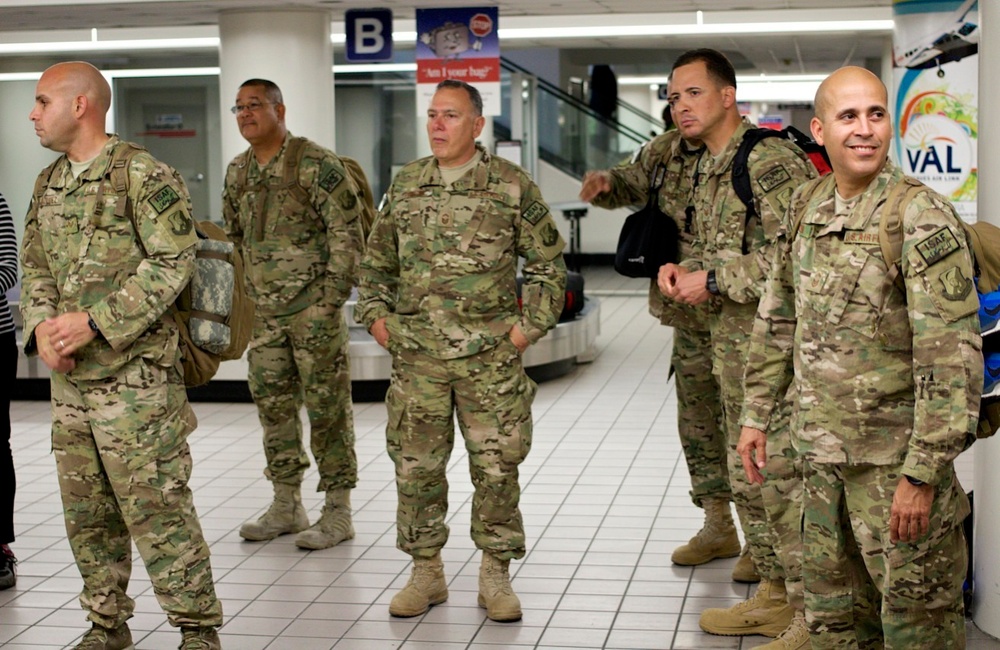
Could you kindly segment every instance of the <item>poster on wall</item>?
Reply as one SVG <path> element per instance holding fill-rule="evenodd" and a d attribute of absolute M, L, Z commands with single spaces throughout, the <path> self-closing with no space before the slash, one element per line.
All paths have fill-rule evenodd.
<path fill-rule="evenodd" d="M 500 91 L 500 52 L 498 34 L 498 7 L 471 7 L 473 8 L 416 9 L 417 42 L 416 47 L 417 77 L 417 108 L 420 115 L 425 114 L 437 84 L 446 79 L 457 79 L 475 86 L 482 95 L 484 105 L 483 114 L 487 116 L 499 115 L 501 111 Z"/>
<path fill-rule="evenodd" d="M 980 32 L 977 0 L 894 0 L 893 62 L 896 102 L 892 112 L 896 122 L 895 157 L 905 173 L 922 181 L 950 199 L 961 216 L 968 221 L 976 221 L 978 185 L 977 145 L 978 135 L 978 47 Z"/>

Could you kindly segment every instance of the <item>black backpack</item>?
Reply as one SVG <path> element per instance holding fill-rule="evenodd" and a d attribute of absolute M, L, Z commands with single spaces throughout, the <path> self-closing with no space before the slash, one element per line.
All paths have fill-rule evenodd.
<path fill-rule="evenodd" d="M 831 169 L 828 155 L 824 147 L 794 127 L 790 126 L 780 130 L 761 128 L 752 128 L 747 130 L 734 158 L 732 169 L 732 183 L 734 191 L 746 207 L 745 225 L 749 224 L 752 218 L 758 216 L 754 203 L 748 164 L 749 155 L 756 145 L 767 138 L 779 137 L 792 142 L 806 154 L 821 176 L 830 173 Z M 743 254 L 747 254 L 749 250 L 745 238 L 743 244 Z"/>

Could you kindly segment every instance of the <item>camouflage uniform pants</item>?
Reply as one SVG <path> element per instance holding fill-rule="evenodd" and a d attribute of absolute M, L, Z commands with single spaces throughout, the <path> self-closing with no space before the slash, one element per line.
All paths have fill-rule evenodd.
<path fill-rule="evenodd" d="M 73 380 L 60 373 L 52 373 L 52 440 L 69 542 L 85 585 L 79 599 L 91 622 L 114 628 L 133 616 L 134 602 L 126 593 L 131 571 L 131 543 L 133 539 L 145 564 L 158 601 L 172 625 L 219 626 L 222 622 L 222 607 L 215 594 L 209 555 L 188 483 L 193 464 L 186 438 L 196 424 L 178 368 L 165 369 L 140 357 L 128 363 L 114 375 L 102 380 Z"/>
<path fill-rule="evenodd" d="M 263 443 L 266 461 L 265 475 L 271 482 L 299 485 L 310 463 L 304 447 L 300 411 L 304 401 L 310 424 L 310 447 L 319 469 L 319 492 L 340 488 L 353 488 L 357 482 L 357 463 L 355 451 L 347 329 L 341 309 L 326 304 L 316 304 L 292 315 L 272 317 L 257 315 L 248 355 L 249 369 L 248 381 L 263 429 Z"/>
<path fill-rule="evenodd" d="M 524 373 L 519 352 L 506 338 L 497 347 L 466 358 L 442 360 L 409 350 L 395 350 L 390 388 L 386 398 L 388 415 L 387 450 L 395 465 L 398 498 L 397 521 L 397 548 L 415 557 L 431 557 L 446 544 L 450 530 L 447 524 L 448 496 L 447 465 L 454 443 L 454 418 L 456 414 L 465 441 L 474 491 L 471 518 L 471 535 L 476 547 L 506 559 L 519 559 L 525 555 L 525 537 L 519 504 L 520 492 L 518 467 L 530 449 L 532 434 L 531 406 L 536 390 L 535 383 Z"/>
<path fill-rule="evenodd" d="M 784 579 L 784 572 L 774 550 L 776 542 L 768 523 L 760 486 L 749 482 L 736 449 L 740 435 L 739 419 L 744 399 L 743 377 L 749 340 L 749 332 L 755 313 L 754 305 L 743 305 L 730 302 L 725 303 L 722 313 L 712 327 L 713 355 L 713 371 L 718 379 L 723 413 L 722 419 L 727 441 L 730 485 L 740 524 L 756 569 L 760 575 L 769 579 Z"/>
<path fill-rule="evenodd" d="M 767 451 L 766 466 L 764 471 L 765 481 L 760 487 L 761 495 L 774 544 L 774 551 L 783 570 L 788 603 L 801 612 L 804 608 L 804 599 L 802 581 L 802 507 L 804 494 L 802 460 L 792 443 L 789 425 L 790 403 L 786 400 L 777 416 L 772 419 L 772 426 L 767 435 Z"/>
<path fill-rule="evenodd" d="M 691 496 L 694 503 L 700 507 L 705 499 L 732 499 L 727 461 L 727 442 L 721 423 L 721 406 L 718 383 L 712 372 L 712 351 L 710 332 L 677 327 L 673 332 L 672 364 L 678 404 L 678 431 L 691 481 Z"/>
<path fill-rule="evenodd" d="M 804 463 L 805 482 L 803 571 L 807 617 L 813 648 L 885 648 L 891 650 L 908 650 L 919 648 L 950 650 L 965 647 L 965 627 L 962 593 L 967 564 L 967 551 L 961 521 L 968 504 L 955 477 L 936 487 L 928 535 L 916 543 L 891 543 L 889 529 L 890 509 L 902 466 L 853 466 Z M 851 536 L 856 540 L 860 555 L 850 553 Z M 878 595 L 871 596 L 873 586 L 881 597 L 881 609 L 866 604 L 878 605 Z"/>

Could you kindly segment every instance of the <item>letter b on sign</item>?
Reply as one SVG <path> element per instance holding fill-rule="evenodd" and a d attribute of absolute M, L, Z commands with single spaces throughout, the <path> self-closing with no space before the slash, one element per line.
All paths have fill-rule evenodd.
<path fill-rule="evenodd" d="M 390 9 L 352 9 L 345 12 L 346 42 L 346 57 L 347 61 L 365 62 L 392 61 L 392 13 Z"/>

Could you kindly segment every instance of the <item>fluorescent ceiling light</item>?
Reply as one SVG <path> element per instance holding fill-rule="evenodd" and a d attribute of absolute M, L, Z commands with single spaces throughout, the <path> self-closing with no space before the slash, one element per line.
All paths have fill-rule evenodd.
<path fill-rule="evenodd" d="M 859 21 L 824 21 L 747 23 L 628 25 L 527 28 L 498 29 L 500 39 L 536 39 L 624 37 L 633 36 L 685 36 L 796 33 L 849 32 L 890 32 L 893 28 L 893 20 L 863 20 Z"/>
<path fill-rule="evenodd" d="M 785 74 L 781 75 L 767 75 L 737 76 L 737 84 L 740 88 L 745 84 L 779 83 L 813 82 L 818 83 L 823 81 L 827 75 L 821 74 Z M 667 84 L 669 80 L 668 75 L 621 76 L 616 82 L 620 85 L 654 85 Z"/>
<path fill-rule="evenodd" d="M 379 64 L 343 64 L 334 66 L 334 74 L 378 73 L 379 72 L 415 72 L 417 69 L 417 63 L 389 63 Z"/>
<path fill-rule="evenodd" d="M 69 42 L 4 43 L 0 43 L 0 54 L 57 53 L 92 52 L 104 52 L 109 51 L 173 49 L 187 50 L 198 49 L 218 49 L 220 42 L 219 37 L 204 37 L 198 38 L 150 39 L 108 40 L 73 41 Z"/>

